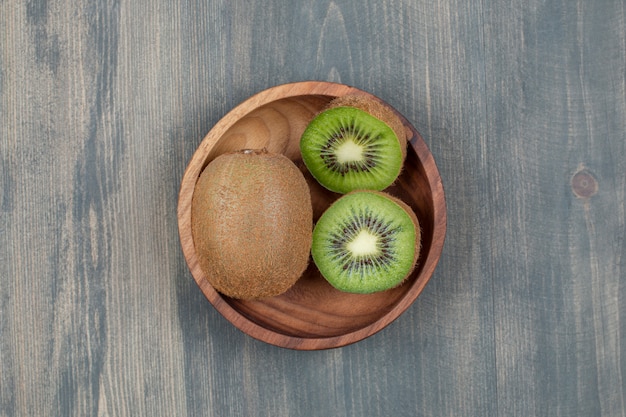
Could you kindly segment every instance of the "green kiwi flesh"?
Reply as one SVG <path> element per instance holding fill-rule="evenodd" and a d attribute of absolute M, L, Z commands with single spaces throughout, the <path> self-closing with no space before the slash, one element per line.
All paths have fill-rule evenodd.
<path fill-rule="evenodd" d="M 200 176 L 196 184 L 192 201 L 192 233 L 199 264 L 207 280 L 217 291 L 232 298 L 245 299 L 255 299 L 279 295 L 294 285 L 306 268 L 309 261 L 313 223 L 311 198 L 308 185 L 302 173 L 293 162 L 283 155 L 270 153 L 263 150 L 246 150 L 221 155 L 209 163 Z"/>
<path fill-rule="evenodd" d="M 311 252 L 314 263 L 327 281 L 338 290 L 353 293 L 370 293 L 382 291 L 398 286 L 408 277 L 414 268 L 419 255 L 421 234 L 417 217 L 407 204 L 385 193 L 374 191 L 354 191 L 339 198 L 324 212 L 314 227 Z"/>
<path fill-rule="evenodd" d="M 315 179 L 326 188 L 334 192 L 345 193 L 358 189 L 383 190 L 392 184 L 400 173 L 406 152 L 406 139 L 403 128 L 396 128 L 400 123 L 396 118 L 389 122 L 373 115 L 368 111 L 369 107 L 361 106 L 361 100 L 353 101 L 344 100 L 330 105 L 327 109 L 318 114 L 307 126 L 300 140 L 300 149 L 304 163 Z M 390 110 L 384 114 L 391 114 Z"/>

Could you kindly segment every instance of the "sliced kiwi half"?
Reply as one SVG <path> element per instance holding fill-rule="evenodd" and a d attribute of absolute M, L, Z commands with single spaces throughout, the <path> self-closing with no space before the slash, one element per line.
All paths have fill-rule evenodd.
<path fill-rule="evenodd" d="M 383 190 L 392 184 L 400 173 L 406 154 L 407 140 L 405 130 L 401 121 L 391 108 L 371 98 L 355 95 L 349 95 L 335 99 L 308 124 L 300 140 L 300 149 L 304 163 L 313 176 L 321 185 L 334 192 L 345 193 L 358 189 Z"/>
<path fill-rule="evenodd" d="M 324 212 L 314 227 L 311 252 L 314 263 L 327 281 L 338 290 L 346 292 L 367 294 L 386 290 L 398 286 L 409 276 L 416 264 L 419 254 L 421 235 L 418 219 L 409 206 L 400 200 L 383 192 L 373 191 L 354 191 L 339 198 Z"/>

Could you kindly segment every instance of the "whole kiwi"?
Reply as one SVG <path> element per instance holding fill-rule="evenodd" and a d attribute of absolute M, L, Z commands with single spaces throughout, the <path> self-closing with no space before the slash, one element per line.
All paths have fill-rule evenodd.
<path fill-rule="evenodd" d="M 216 290 L 229 297 L 241 299 L 254 299 L 279 295 L 289 289 L 298 279 L 307 267 L 310 252 L 312 233 L 312 207 L 309 189 L 303 174 L 290 159 L 283 155 L 262 150 L 245 150 L 220 155 L 208 164 L 201 174 L 196 184 L 192 201 L 192 233 L 199 264 L 209 282 Z"/>

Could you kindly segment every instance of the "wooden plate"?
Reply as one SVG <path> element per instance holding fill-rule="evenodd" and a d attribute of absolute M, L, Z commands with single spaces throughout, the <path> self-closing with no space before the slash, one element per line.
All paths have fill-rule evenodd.
<path fill-rule="evenodd" d="M 444 192 L 438 170 L 431 154 L 421 136 L 409 122 L 402 116 L 410 142 L 403 172 L 395 184 L 385 191 L 401 198 L 414 209 L 422 228 L 422 246 L 417 268 L 403 285 L 388 291 L 365 295 L 343 293 L 331 287 L 319 273 L 312 261 L 299 281 L 289 290 L 280 296 L 252 301 L 231 299 L 215 291 L 205 278 L 198 264 L 191 231 L 191 203 L 195 184 L 204 167 L 219 154 L 235 150 L 266 147 L 269 151 L 284 153 L 300 167 L 310 185 L 314 211 L 314 222 L 339 195 L 326 190 L 317 184 L 308 173 L 300 157 L 299 139 L 308 122 L 333 98 L 348 94 L 361 94 L 380 100 L 368 93 L 350 86 L 327 82 L 309 81 L 282 85 L 270 88 L 251 97 L 236 107 L 220 120 L 203 139 L 188 165 L 181 183 L 178 208 L 179 233 L 183 252 L 193 277 L 206 298 L 226 319 L 243 332 L 255 338 L 280 347 L 303 350 L 329 349 L 347 345 L 361 340 L 381 330 L 404 312 L 416 299 L 432 275 L 441 255 L 446 231 L 446 212 Z"/>

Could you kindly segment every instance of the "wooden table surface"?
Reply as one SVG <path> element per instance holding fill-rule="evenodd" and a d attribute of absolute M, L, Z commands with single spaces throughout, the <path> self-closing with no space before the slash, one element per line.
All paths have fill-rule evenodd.
<path fill-rule="evenodd" d="M 626 1 L 486 0 L 259 1 L 1 0 L 0 17 L 0 416 L 607 416 L 626 416 Z M 179 246 L 176 211 L 180 179 L 198 143 L 217 121 L 242 100 L 273 85 L 303 80 L 338 81 L 370 92 L 393 104 L 422 134 L 440 168 L 447 199 L 448 231 L 441 261 L 423 293 L 403 315 L 379 333 L 345 348 L 308 352 L 278 348 L 249 337 L 232 326 L 208 303 L 191 277 Z"/>

